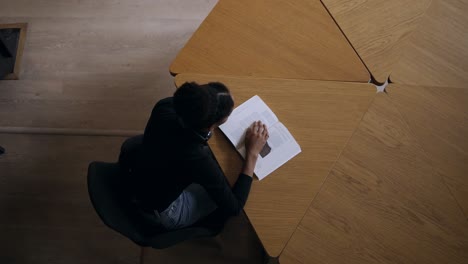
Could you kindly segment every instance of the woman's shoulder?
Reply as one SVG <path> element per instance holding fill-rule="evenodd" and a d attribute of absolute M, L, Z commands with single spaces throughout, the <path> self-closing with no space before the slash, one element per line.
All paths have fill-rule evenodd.
<path fill-rule="evenodd" d="M 173 103 L 173 97 L 165 97 L 167 98 L 160 99 L 155 105 L 153 111 L 160 108 L 168 108 L 172 109 L 174 108 Z"/>

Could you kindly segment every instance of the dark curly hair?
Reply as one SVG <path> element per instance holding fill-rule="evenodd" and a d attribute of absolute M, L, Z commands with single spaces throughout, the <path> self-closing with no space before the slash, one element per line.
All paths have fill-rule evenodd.
<path fill-rule="evenodd" d="M 183 122 L 194 129 L 206 129 L 219 122 L 230 115 L 234 105 L 233 100 L 228 89 L 224 84 L 217 82 L 212 82 L 203 85 L 199 85 L 194 82 L 185 82 L 174 94 L 174 104 L 177 115 L 183 120 Z"/>

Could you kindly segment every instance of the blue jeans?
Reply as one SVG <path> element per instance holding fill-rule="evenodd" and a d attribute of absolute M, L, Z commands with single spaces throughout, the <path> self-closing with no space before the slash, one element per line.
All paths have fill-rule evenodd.
<path fill-rule="evenodd" d="M 193 183 L 185 188 L 178 198 L 169 205 L 167 209 L 160 213 L 155 210 L 155 213 L 159 218 L 162 225 L 166 228 L 170 230 L 178 229 L 190 226 L 211 213 L 218 207 L 212 200 L 204 188 L 198 184 Z"/>

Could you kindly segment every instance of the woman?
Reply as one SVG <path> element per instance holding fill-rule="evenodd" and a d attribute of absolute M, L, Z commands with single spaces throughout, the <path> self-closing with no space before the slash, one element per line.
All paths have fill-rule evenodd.
<path fill-rule="evenodd" d="M 233 109 L 233 99 L 226 87 L 220 83 L 209 83 L 201 86 L 193 82 L 183 84 L 175 93 L 173 97 L 160 100 L 155 106 L 145 130 L 143 140 L 143 156 L 136 169 L 136 189 L 135 194 L 140 205 L 144 210 L 154 212 L 159 218 L 162 225 L 168 229 L 176 229 L 189 226 L 208 215 L 217 209 L 225 216 L 237 215 L 242 209 L 245 204 L 251 187 L 253 172 L 259 153 L 268 139 L 268 132 L 266 126 L 259 121 L 255 122 L 246 132 L 246 158 L 235 185 L 231 188 L 208 147 L 207 143 L 214 129 L 225 122 Z"/>

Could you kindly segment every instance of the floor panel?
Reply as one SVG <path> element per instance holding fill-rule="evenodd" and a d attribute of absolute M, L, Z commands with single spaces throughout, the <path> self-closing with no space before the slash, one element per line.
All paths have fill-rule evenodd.
<path fill-rule="evenodd" d="M 134 263 L 138 258 L 139 248 L 127 239 L 106 227 L 100 220 L 94 210 L 88 196 L 86 177 L 88 163 L 94 160 L 116 161 L 123 138 L 115 137 L 86 137 L 0 134 L 0 144 L 6 149 L 6 153 L 0 156 L 0 216 L 0 230 L 2 237 L 0 244 L 0 263 L 64 263 Z"/>

